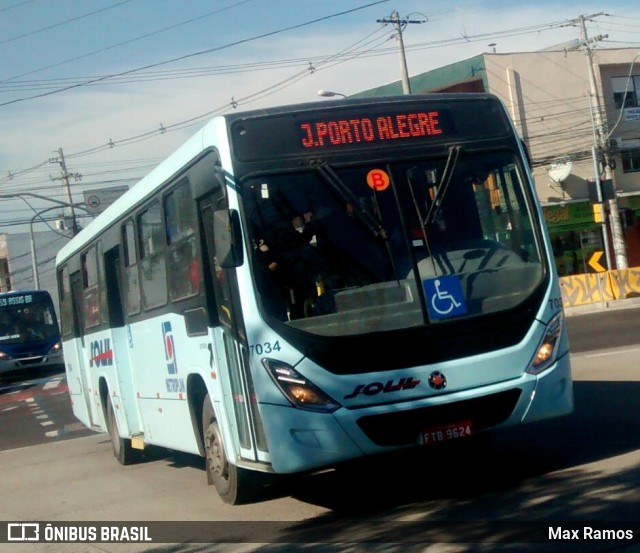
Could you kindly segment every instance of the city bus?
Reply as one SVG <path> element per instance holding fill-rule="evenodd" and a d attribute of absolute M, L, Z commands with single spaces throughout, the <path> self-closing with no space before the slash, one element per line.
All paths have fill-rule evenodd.
<path fill-rule="evenodd" d="M 556 269 L 523 145 L 501 101 L 489 94 L 441 94 L 323 102 L 227 114 L 212 120 L 75 237 L 56 256 L 66 372 L 75 416 L 90 428 L 110 433 L 114 454 L 121 464 L 136 462 L 146 446 L 153 445 L 204 456 L 208 481 L 227 504 L 250 502 L 265 474 L 310 473 L 362 457 L 409 448 L 430 448 L 505 427 L 568 414 L 574 407 L 568 342 Z"/>
<path fill-rule="evenodd" d="M 0 375 L 8 373 L 19 375 L 32 375 L 40 368 L 63 367 L 63 353 L 57 318 L 52 299 L 47 290 L 27 290 L 0 293 Z"/>

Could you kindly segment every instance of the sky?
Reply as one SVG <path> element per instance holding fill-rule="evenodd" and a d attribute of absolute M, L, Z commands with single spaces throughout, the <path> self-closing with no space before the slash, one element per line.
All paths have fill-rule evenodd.
<path fill-rule="evenodd" d="M 217 0 L 0 0 L 0 233 L 25 231 L 24 223 L 55 203 L 31 197 L 20 200 L 2 199 L 5 194 L 29 193 L 64 202 L 68 200 L 61 179 L 60 148 L 64 155 L 74 202 L 83 201 L 82 192 L 134 184 L 214 116 L 231 111 L 310 101 L 333 101 L 316 94 L 321 88 L 348 95 L 399 80 L 400 66 L 393 25 L 385 24 L 394 11 L 410 21 L 403 33 L 409 75 L 415 75 L 489 51 L 501 53 L 538 50 L 580 38 L 579 28 L 568 22 L 580 15 L 599 14 L 588 23 L 589 36 L 609 35 L 597 43 L 598 48 L 640 48 L 640 3 L 624 0 L 583 1 L 511 0 Z"/>

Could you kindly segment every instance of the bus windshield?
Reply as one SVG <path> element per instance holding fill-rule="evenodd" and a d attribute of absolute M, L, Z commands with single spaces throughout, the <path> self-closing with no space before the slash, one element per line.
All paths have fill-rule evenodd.
<path fill-rule="evenodd" d="M 53 305 L 49 296 L 40 294 L 23 294 L 25 295 L 9 296 L 0 298 L 0 345 L 12 345 L 38 341 L 56 339 L 58 335 L 58 327 Z"/>
<path fill-rule="evenodd" d="M 533 218 L 533 202 L 525 190 L 523 172 L 516 155 L 510 150 L 472 153 L 453 145 L 447 155 L 377 163 L 335 164 L 321 160 L 302 171 L 283 174 L 265 174 L 245 180 L 241 187 L 253 252 L 253 267 L 262 309 L 265 317 L 311 333 L 328 336 L 363 334 L 444 322 L 456 318 L 475 317 L 513 308 L 528 298 L 544 279 L 546 271 Z"/>

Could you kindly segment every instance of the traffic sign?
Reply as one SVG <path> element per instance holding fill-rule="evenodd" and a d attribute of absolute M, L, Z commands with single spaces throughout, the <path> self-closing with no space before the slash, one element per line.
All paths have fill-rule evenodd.
<path fill-rule="evenodd" d="M 115 187 L 93 190 L 84 192 L 84 200 L 88 211 L 94 214 L 98 214 L 105 210 L 112 203 L 128 190 L 127 186 L 122 187 Z"/>
<path fill-rule="evenodd" d="M 589 259 L 588 263 L 589 267 L 593 269 L 596 272 L 603 272 L 607 269 L 599 262 L 603 254 L 602 250 L 596 250 Z"/>

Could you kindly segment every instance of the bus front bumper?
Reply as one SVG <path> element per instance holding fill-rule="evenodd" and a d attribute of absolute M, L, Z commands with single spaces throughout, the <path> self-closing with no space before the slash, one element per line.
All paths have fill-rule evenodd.
<path fill-rule="evenodd" d="M 0 360 L 0 374 L 11 373 L 22 373 L 55 366 L 62 366 L 64 363 L 63 351 L 61 350 L 45 355 L 37 355 L 18 358 L 13 358 L 7 357 Z"/>
<path fill-rule="evenodd" d="M 422 399 L 402 404 L 402 410 L 397 403 L 355 409 L 342 408 L 332 414 L 315 413 L 279 405 L 261 405 L 269 445 L 271 462 L 275 473 L 290 473 L 322 468 L 355 458 L 411 447 L 424 447 L 424 433 L 436 420 L 438 424 L 471 421 L 475 432 L 516 425 L 569 414 L 573 409 L 573 385 L 569 354 L 558 359 L 552 367 L 537 376 L 524 374 L 518 379 L 469 390 Z"/>

